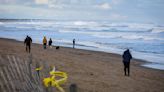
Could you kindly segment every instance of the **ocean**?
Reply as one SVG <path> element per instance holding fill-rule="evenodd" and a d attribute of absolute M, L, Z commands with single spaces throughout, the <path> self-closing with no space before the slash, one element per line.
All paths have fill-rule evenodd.
<path fill-rule="evenodd" d="M 15 39 L 20 41 L 24 41 L 25 37 L 28 35 L 32 37 L 34 43 L 42 43 L 42 40 L 45 35 L 49 41 L 51 37 L 53 41 L 53 45 L 58 46 L 72 47 L 72 40 L 76 38 L 76 48 L 83 49 L 113 53 L 121 54 L 122 56 L 123 51 L 129 48 L 134 58 L 143 60 L 147 61 L 147 63 L 142 65 L 143 66 L 156 69 L 164 70 L 164 25 L 162 25 L 151 23 L 114 23 L 107 21 L 65 21 L 45 20 L 0 20 L 0 37 L 3 38 L 8 38 Z"/>

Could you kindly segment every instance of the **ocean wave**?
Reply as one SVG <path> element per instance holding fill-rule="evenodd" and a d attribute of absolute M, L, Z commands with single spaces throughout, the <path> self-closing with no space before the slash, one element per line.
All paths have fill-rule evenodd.
<path fill-rule="evenodd" d="M 135 40 L 147 40 L 145 41 L 152 40 L 159 40 L 163 41 L 164 39 L 164 38 L 156 36 L 157 35 L 150 34 L 152 35 L 145 33 L 144 35 L 142 32 L 137 34 L 138 33 L 133 32 L 135 33 L 131 32 L 125 32 L 119 31 L 121 32 L 117 31 L 119 32 L 111 31 L 113 32 L 108 31 L 104 32 L 106 31 L 101 31 L 103 32 L 99 31 L 94 32 L 92 31 L 82 31 L 67 29 L 63 29 L 58 31 L 62 33 L 66 33 L 81 34 L 85 34 L 96 37 L 101 38 L 111 38 L 109 39 L 113 38 L 114 40 L 114 38 L 118 39 L 122 39 Z M 149 29 L 148 31 L 150 31 Z"/>
<path fill-rule="evenodd" d="M 0 21 L 0 25 L 3 25 L 5 23 L 1 22 Z"/>
<path fill-rule="evenodd" d="M 121 36 L 120 38 L 132 40 L 146 40 L 144 41 L 153 40 L 157 40 L 155 41 L 159 40 L 164 41 L 164 39 L 162 38 L 155 37 L 147 36 L 141 36 L 133 35 L 129 35 L 127 36 Z"/>
<path fill-rule="evenodd" d="M 90 21 L 74 21 L 73 24 L 79 26 L 88 26 L 88 25 L 92 26 L 96 26 L 100 25 L 96 22 Z"/>
<path fill-rule="evenodd" d="M 114 23 L 104 22 L 88 21 L 36 21 L 38 22 L 34 21 L 22 22 L 23 21 L 19 22 L 20 21 L 16 22 L 0 22 L 0 24 L 5 24 L 7 26 L 12 26 L 10 25 L 18 27 L 21 26 L 33 26 L 37 28 L 37 27 L 41 27 L 43 28 L 47 27 L 48 29 L 48 27 L 57 28 L 61 27 L 62 29 L 62 27 L 67 28 L 75 28 L 84 29 L 92 31 L 103 31 L 101 30 L 110 31 L 122 31 L 127 32 L 125 31 L 132 32 L 148 32 L 152 29 L 153 29 L 152 33 L 164 32 L 160 30 L 162 29 L 155 29 L 156 25 L 152 24 L 147 24 L 131 23 Z"/>
<path fill-rule="evenodd" d="M 164 38 L 162 38 L 154 36 L 154 37 L 150 35 L 151 36 L 145 35 L 139 35 L 128 33 L 130 34 L 126 33 L 111 33 L 107 32 L 109 33 L 99 33 L 101 34 L 97 33 L 92 35 L 100 38 L 113 38 L 122 39 L 135 40 L 160 40 L 164 41 Z"/>
<path fill-rule="evenodd" d="M 148 63 L 141 65 L 145 67 L 157 69 L 164 70 L 164 64 L 158 63 Z"/>
<path fill-rule="evenodd" d="M 149 62 L 161 64 L 164 64 L 164 59 L 163 61 L 164 54 L 159 54 L 149 53 L 145 53 L 136 51 L 132 51 L 132 55 L 136 58 L 148 61 Z"/>
<path fill-rule="evenodd" d="M 20 29 L 28 29 L 33 28 L 35 27 L 25 26 L 18 26 L 15 28 Z"/>
<path fill-rule="evenodd" d="M 151 31 L 151 33 L 164 33 L 164 28 L 160 28 L 162 27 L 158 28 L 153 28 Z"/>
<path fill-rule="evenodd" d="M 65 26 L 65 28 L 73 28 L 86 29 L 88 32 L 88 30 L 91 31 L 112 31 L 117 32 L 115 31 L 120 32 L 118 31 L 123 32 L 149 32 L 156 26 L 152 24 L 139 24 L 135 23 L 137 24 L 133 23 L 134 24 L 126 23 L 105 23 L 107 22 L 103 23 L 104 22 L 100 23 L 94 22 L 90 21 L 92 22 L 80 21 L 74 21 L 76 22 L 72 22 L 72 24 L 68 24 L 70 23 L 66 24 L 68 25 L 64 24 Z"/>
<path fill-rule="evenodd" d="M 128 27 L 134 29 L 149 29 L 155 27 L 155 25 L 153 24 L 148 24 L 144 23 L 146 24 L 138 23 L 132 23 L 128 24 Z"/>
<path fill-rule="evenodd" d="M 164 39 L 159 38 L 155 37 L 154 38 L 149 36 L 145 36 L 137 35 L 130 35 L 126 36 L 121 36 L 120 38 L 134 40 L 164 40 Z"/>

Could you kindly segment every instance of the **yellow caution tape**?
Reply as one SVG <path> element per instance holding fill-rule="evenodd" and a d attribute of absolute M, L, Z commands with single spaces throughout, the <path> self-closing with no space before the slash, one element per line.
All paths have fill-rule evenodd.
<path fill-rule="evenodd" d="M 51 87 L 49 86 L 56 87 L 59 91 L 64 92 L 66 92 L 64 90 L 60 85 L 65 83 L 67 80 L 67 74 L 65 72 L 55 71 L 51 70 L 53 71 L 50 71 L 50 73 L 51 77 L 45 78 L 44 77 L 43 82 L 45 87 Z M 62 78 L 61 79 L 57 79 L 54 77 L 58 76 Z"/>
<path fill-rule="evenodd" d="M 42 67 L 38 67 L 40 68 L 35 68 L 36 71 L 41 70 L 42 70 Z"/>

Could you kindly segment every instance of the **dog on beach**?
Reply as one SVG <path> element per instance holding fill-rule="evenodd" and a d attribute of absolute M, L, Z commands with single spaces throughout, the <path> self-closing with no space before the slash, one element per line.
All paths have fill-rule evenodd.
<path fill-rule="evenodd" d="M 56 46 L 57 51 L 60 47 L 58 46 Z"/>

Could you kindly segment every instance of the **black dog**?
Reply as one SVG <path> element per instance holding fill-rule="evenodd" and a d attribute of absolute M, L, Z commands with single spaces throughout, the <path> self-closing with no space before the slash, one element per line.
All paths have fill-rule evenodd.
<path fill-rule="evenodd" d="M 61 47 L 57 46 L 56 45 L 56 49 L 59 49 Z"/>

